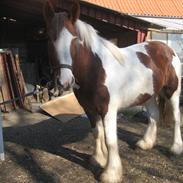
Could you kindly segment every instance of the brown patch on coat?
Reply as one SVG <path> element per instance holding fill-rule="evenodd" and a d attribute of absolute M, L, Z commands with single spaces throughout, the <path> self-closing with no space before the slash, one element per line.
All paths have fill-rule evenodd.
<path fill-rule="evenodd" d="M 79 102 L 84 109 L 91 121 L 93 121 L 92 127 L 96 126 L 95 125 L 96 120 L 99 116 L 104 117 L 108 110 L 109 98 L 110 98 L 109 93 L 107 88 L 104 84 L 106 76 L 104 68 L 102 67 L 102 63 L 99 57 L 95 54 L 95 55 L 87 48 L 79 43 L 77 39 L 72 40 L 71 49 L 71 53 L 73 61 L 73 73 L 75 77 L 76 81 L 76 82 L 80 87 L 79 89 L 75 89 L 74 92 Z"/>
<path fill-rule="evenodd" d="M 150 68 L 153 72 L 153 78 L 154 90 L 156 94 L 163 90 L 167 98 L 171 97 L 178 86 L 178 79 L 174 68 L 172 64 L 173 56 L 175 56 L 175 55 L 172 49 L 170 48 L 165 44 L 161 42 L 155 41 L 153 41 L 144 46 L 147 51 L 148 55 L 145 54 L 141 52 L 137 52 L 137 56 L 141 62 L 143 64 L 148 68 Z"/>
<path fill-rule="evenodd" d="M 75 43 L 76 43 L 76 39 L 74 39 L 71 44 L 71 50 L 73 62 L 73 73 L 75 77 L 77 83 L 80 87 L 80 89 L 74 89 L 74 92 L 79 102 L 84 109 L 90 120 L 92 127 L 95 127 L 95 123 L 100 117 L 104 117 L 108 110 L 109 98 L 109 92 L 104 84 L 105 78 L 105 72 L 102 66 L 101 61 L 97 55 L 92 54 L 90 50 L 85 47 L 81 45 L 78 53 L 78 48 Z M 74 24 L 77 19 L 79 15 L 80 10 L 78 8 L 78 4 L 76 3 L 72 10 L 71 14 L 69 15 L 65 13 L 58 13 L 53 15 L 50 21 L 47 21 L 48 36 L 50 40 L 50 48 L 54 48 L 53 43 L 58 37 L 64 25 L 73 36 L 77 36 L 77 32 Z M 52 49 L 52 62 L 55 67 L 59 63 L 55 53 L 55 49 Z"/>
<path fill-rule="evenodd" d="M 79 0 L 74 0 L 76 1 L 73 1 L 72 7 L 70 12 L 69 17 L 73 24 L 75 23 L 78 18 L 79 20 L 80 12 L 80 7 Z"/>
<path fill-rule="evenodd" d="M 160 91 L 163 85 L 163 71 L 162 73 L 161 69 L 157 68 L 157 67 L 149 56 L 141 52 L 137 52 L 137 56 L 143 65 L 144 65 L 148 68 L 150 68 L 153 72 L 153 78 L 154 92 L 157 93 Z"/>
<path fill-rule="evenodd" d="M 71 20 L 70 19 L 66 19 L 64 23 L 65 26 L 68 30 L 73 36 L 77 36 L 77 32 L 75 27 Z"/>
<path fill-rule="evenodd" d="M 48 23 L 49 25 L 49 23 L 52 19 L 54 15 L 55 11 L 53 6 L 52 3 L 48 0 L 44 2 L 43 9 L 43 17 L 47 25 Z"/>
<path fill-rule="evenodd" d="M 78 0 L 74 0 L 76 1 L 73 1 L 71 10 L 68 15 L 66 20 L 65 21 L 65 26 L 70 32 L 73 36 L 77 36 L 77 32 L 75 28 L 75 24 L 78 19 L 79 19 L 80 13 L 80 5 Z"/>
<path fill-rule="evenodd" d="M 51 69 L 52 77 L 53 77 L 52 79 L 54 82 L 54 87 L 56 91 L 58 88 L 57 78 L 58 78 L 60 74 L 60 70 L 59 68 L 60 64 L 58 59 L 57 56 L 56 50 L 54 44 L 54 42 L 57 38 L 61 30 L 64 25 L 64 21 L 66 16 L 66 13 L 55 13 L 53 7 L 52 8 L 50 2 L 46 1 L 43 11 L 44 11 L 44 17 L 46 24 L 47 29 L 48 45 L 48 56 Z"/>
<path fill-rule="evenodd" d="M 132 102 L 134 103 L 130 105 L 130 107 L 134 107 L 135 106 L 141 105 L 153 96 L 149 95 L 151 94 L 146 93 L 144 94 L 140 94 L 135 101 L 136 102 Z"/>
<path fill-rule="evenodd" d="M 68 15 L 66 12 L 62 12 L 56 13 L 53 12 L 52 16 L 49 17 L 49 21 L 47 18 L 48 14 L 47 16 L 45 16 L 47 28 L 48 40 L 48 50 L 49 60 L 51 67 L 53 73 L 54 87 L 58 88 L 57 78 L 59 77 L 60 73 L 60 63 L 57 57 L 56 48 L 55 50 L 54 41 L 56 41 L 57 40 L 59 35 L 61 31 L 64 26 L 75 36 L 76 35 L 76 31 L 74 26 L 71 21 L 70 19 L 69 21 Z"/>
<path fill-rule="evenodd" d="M 64 12 L 60 12 L 58 13 L 54 13 L 54 14 L 51 20 L 47 21 L 46 20 L 47 31 L 48 37 L 51 41 L 55 41 L 57 40 L 60 33 L 64 25 L 65 21 L 67 18 L 67 14 Z"/>

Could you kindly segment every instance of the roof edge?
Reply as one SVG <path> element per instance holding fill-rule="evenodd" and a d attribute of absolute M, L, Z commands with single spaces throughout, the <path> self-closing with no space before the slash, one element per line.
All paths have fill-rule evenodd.
<path fill-rule="evenodd" d="M 147 14 L 128 14 L 128 15 L 136 17 L 140 17 L 153 18 L 158 18 L 171 19 L 183 19 L 183 16 L 162 16 Z"/>
<path fill-rule="evenodd" d="M 147 24 L 149 27 L 149 28 L 156 29 L 162 29 L 166 28 L 162 26 L 154 23 L 151 23 L 147 21 L 140 19 L 134 15 L 121 12 L 117 11 L 116 11 L 113 9 L 103 7 L 96 4 L 91 3 L 86 1 L 83 1 L 81 0 L 80 3 L 86 5 L 88 5 L 92 7 L 99 8 L 103 10 L 108 11 L 108 12 L 116 14 L 116 15 L 125 16 L 129 18 L 134 20 L 135 21 L 139 21 L 139 22 Z"/>

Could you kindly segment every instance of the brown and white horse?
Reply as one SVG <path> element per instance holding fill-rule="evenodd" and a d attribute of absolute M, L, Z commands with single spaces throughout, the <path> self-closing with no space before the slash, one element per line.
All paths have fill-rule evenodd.
<path fill-rule="evenodd" d="M 174 51 L 165 44 L 157 41 L 147 42 L 120 49 L 108 41 L 99 36 L 94 28 L 90 25 L 78 19 L 80 14 L 80 7 L 77 1 L 73 3 L 71 13 L 53 13 L 51 18 L 49 17 L 51 28 L 50 35 L 58 57 L 60 68 L 60 76 L 59 81 L 64 88 L 73 87 L 76 96 L 79 102 L 84 109 L 91 123 L 96 141 L 96 146 L 95 151 L 91 159 L 93 163 L 96 163 L 105 168 L 101 176 L 101 181 L 111 183 L 117 183 L 122 181 L 122 166 L 118 150 L 117 135 L 117 109 L 144 104 L 149 114 L 149 125 L 142 139 L 137 142 L 137 146 L 145 150 L 150 149 L 155 145 L 157 133 L 157 123 L 162 112 L 163 104 L 168 103 L 171 107 L 171 112 L 175 123 L 173 144 L 170 150 L 175 154 L 180 154 L 183 150 L 183 144 L 181 135 L 180 124 L 179 97 L 181 89 L 181 68 L 180 61 Z M 48 3 L 47 11 L 51 5 Z"/>

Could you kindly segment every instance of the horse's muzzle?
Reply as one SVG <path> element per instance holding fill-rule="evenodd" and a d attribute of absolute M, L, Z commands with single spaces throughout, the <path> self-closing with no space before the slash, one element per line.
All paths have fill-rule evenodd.
<path fill-rule="evenodd" d="M 75 84 L 75 79 L 76 78 L 72 77 L 71 82 L 66 82 L 62 84 L 58 78 L 58 84 L 64 91 L 68 90 L 74 86 Z"/>

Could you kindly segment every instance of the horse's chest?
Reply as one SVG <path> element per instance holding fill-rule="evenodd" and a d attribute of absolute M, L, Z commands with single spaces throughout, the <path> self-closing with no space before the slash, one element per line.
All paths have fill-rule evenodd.
<path fill-rule="evenodd" d="M 105 115 L 108 109 L 109 97 L 109 95 L 108 88 L 104 85 L 106 77 L 106 73 L 102 65 L 100 58 L 91 54 L 88 54 L 88 56 L 83 58 L 84 59 L 77 60 L 73 68 L 73 73 L 75 77 L 76 81 L 79 86 L 79 89 L 74 91 L 78 100 L 85 110 L 86 111 L 97 111 L 95 112 L 102 114 L 100 115 Z"/>

